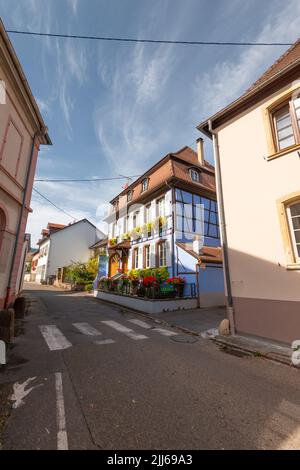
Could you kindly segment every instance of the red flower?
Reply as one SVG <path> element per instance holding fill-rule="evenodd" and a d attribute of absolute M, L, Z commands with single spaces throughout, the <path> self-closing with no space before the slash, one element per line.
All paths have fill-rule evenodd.
<path fill-rule="evenodd" d="M 175 285 L 185 283 L 185 282 L 184 278 L 177 276 L 179 277 L 174 276 L 174 277 L 168 279 L 167 282 L 168 284 Z"/>
<path fill-rule="evenodd" d="M 143 285 L 147 287 L 152 286 L 158 283 L 158 282 L 157 278 L 156 278 L 152 276 L 148 276 L 143 279 Z"/>

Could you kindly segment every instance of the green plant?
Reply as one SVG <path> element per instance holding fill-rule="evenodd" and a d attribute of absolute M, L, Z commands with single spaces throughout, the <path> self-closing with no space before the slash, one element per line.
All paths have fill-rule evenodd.
<path fill-rule="evenodd" d="M 112 246 L 116 245 L 117 243 L 117 239 L 115 236 L 113 239 L 112 237 L 109 241 L 109 245 Z"/>
<path fill-rule="evenodd" d="M 86 263 L 76 262 L 64 269 L 65 279 L 75 284 L 85 284 L 92 283 L 96 276 L 98 271 L 98 262 L 97 258 L 92 258 Z"/>
<path fill-rule="evenodd" d="M 123 234 L 122 234 L 121 238 L 123 238 L 123 240 L 130 240 L 130 233 L 125 233 Z"/>
<path fill-rule="evenodd" d="M 85 286 L 85 291 L 91 292 L 93 289 L 93 283 L 87 283 Z"/>

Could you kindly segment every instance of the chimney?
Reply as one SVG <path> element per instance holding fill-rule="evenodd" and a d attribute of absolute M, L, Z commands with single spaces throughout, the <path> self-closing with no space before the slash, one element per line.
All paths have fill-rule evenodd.
<path fill-rule="evenodd" d="M 205 165 L 204 158 L 204 144 L 203 137 L 202 139 L 201 137 L 196 140 L 197 146 L 197 153 L 199 164 L 203 166 Z"/>

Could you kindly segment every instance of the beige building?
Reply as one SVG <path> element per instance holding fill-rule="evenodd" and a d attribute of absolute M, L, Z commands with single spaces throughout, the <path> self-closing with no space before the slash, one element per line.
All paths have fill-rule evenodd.
<path fill-rule="evenodd" d="M 17 57 L 3 24 L 0 19 L 0 308 L 6 307 L 12 304 L 22 285 L 22 275 L 26 252 L 25 229 L 30 208 L 30 202 L 35 171 L 39 148 L 41 144 L 47 144 L 51 143 L 43 120 Z"/>
<path fill-rule="evenodd" d="M 216 164 L 217 185 L 223 242 L 229 318 L 236 332 L 259 336 L 288 343 L 300 337 L 300 126 L 300 42 L 299 40 L 268 69 L 240 98 L 198 126 L 199 130 L 213 139 Z"/>

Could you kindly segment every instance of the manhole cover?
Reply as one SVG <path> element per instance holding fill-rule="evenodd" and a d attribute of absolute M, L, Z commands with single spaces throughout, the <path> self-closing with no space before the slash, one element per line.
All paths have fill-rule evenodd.
<path fill-rule="evenodd" d="M 176 342 L 183 343 L 193 343 L 197 342 L 197 338 L 193 337 L 194 336 L 184 335 L 178 335 L 171 337 L 171 341 L 172 340 Z"/>

